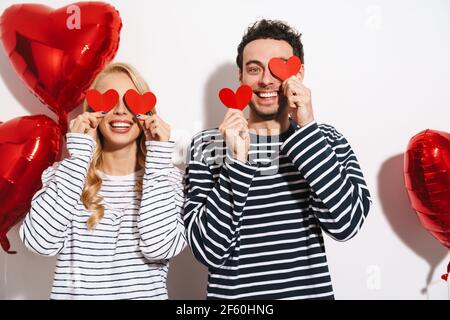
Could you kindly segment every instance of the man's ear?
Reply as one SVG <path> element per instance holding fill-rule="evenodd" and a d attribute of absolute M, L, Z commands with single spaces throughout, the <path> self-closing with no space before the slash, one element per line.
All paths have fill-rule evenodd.
<path fill-rule="evenodd" d="M 242 84 L 242 71 L 240 68 L 238 72 L 238 77 L 241 84 Z"/>

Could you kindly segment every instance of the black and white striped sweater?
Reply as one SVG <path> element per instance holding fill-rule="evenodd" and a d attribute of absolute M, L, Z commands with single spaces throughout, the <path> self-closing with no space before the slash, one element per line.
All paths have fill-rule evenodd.
<path fill-rule="evenodd" d="M 70 157 L 48 168 L 42 175 L 43 188 L 34 195 L 31 208 L 20 229 L 20 235 L 25 245 L 32 251 L 38 254 L 48 256 L 58 255 L 51 295 L 51 299 L 167 299 L 166 280 L 168 269 L 168 260 L 180 252 L 186 245 L 184 225 L 181 216 L 183 205 L 183 193 L 182 174 L 172 164 L 173 142 L 146 141 L 147 151 L 145 169 L 127 176 L 110 176 L 99 172 L 103 180 L 100 192 L 105 210 L 105 215 L 94 230 L 88 231 L 86 223 L 91 213 L 87 211 L 80 199 L 95 145 L 95 141 L 87 135 L 70 133 L 67 136 L 67 145 Z M 136 181 L 143 178 L 143 192 L 136 191 Z"/>
<path fill-rule="evenodd" d="M 208 299 L 334 299 L 333 291 L 325 252 L 322 230 L 337 240 L 344 241 L 354 236 L 362 226 L 371 205 L 370 195 L 355 155 L 346 139 L 331 126 L 313 122 L 301 128 L 292 122 L 290 129 L 280 135 L 265 136 L 252 134 L 249 153 L 249 163 L 244 163 L 231 158 L 217 129 L 203 131 L 193 138 L 186 178 L 187 199 L 185 203 L 184 219 L 188 241 L 197 259 L 209 268 Z"/>

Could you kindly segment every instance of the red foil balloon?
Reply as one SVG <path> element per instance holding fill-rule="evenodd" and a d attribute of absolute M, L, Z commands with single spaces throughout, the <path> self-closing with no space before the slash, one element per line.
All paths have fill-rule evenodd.
<path fill-rule="evenodd" d="M 67 122 L 67 113 L 74 109 L 84 98 L 85 92 L 96 76 L 115 55 L 119 44 L 119 36 L 122 24 L 118 11 L 110 5 L 102 2 L 79 2 L 56 10 L 40 4 L 19 4 L 13 5 L 6 9 L 0 18 L 0 34 L 6 53 L 19 76 L 27 85 L 29 89 L 53 110 L 63 122 Z"/>
<path fill-rule="evenodd" d="M 0 124 L 0 239 L 0 243 L 4 251 L 9 252 L 10 244 L 5 234 L 25 216 L 30 207 L 32 197 L 41 187 L 41 173 L 59 158 L 61 135 L 60 129 L 54 121 L 43 115 L 16 118 Z"/>
<path fill-rule="evenodd" d="M 425 130 L 414 136 L 409 143 L 407 151 L 405 155 L 405 182 L 411 203 L 424 227 L 445 246 L 450 249 L 450 133 L 431 130 Z"/>

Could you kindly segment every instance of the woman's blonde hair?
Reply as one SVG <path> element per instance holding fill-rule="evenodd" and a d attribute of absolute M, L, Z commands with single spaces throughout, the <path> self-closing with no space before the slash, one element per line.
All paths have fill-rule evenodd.
<path fill-rule="evenodd" d="M 93 155 L 90 166 L 88 170 L 85 185 L 81 195 L 81 200 L 87 209 L 92 213 L 87 221 L 87 226 L 89 230 L 93 230 L 104 216 L 104 206 L 101 204 L 102 198 L 98 193 L 102 185 L 102 180 L 96 171 L 102 169 L 102 163 L 103 137 L 99 129 L 97 129 L 97 143 Z M 95 88 L 101 79 L 105 76 L 114 73 L 125 73 L 131 80 L 140 94 L 150 91 L 147 83 L 134 67 L 125 63 L 112 63 L 107 66 L 95 79 L 90 88 Z M 137 140 L 138 145 L 137 152 L 137 159 L 139 166 L 144 167 L 145 165 L 146 148 L 145 143 L 145 136 L 142 131 Z M 83 103 L 83 112 L 92 111 L 86 101 Z M 142 191 L 142 181 L 138 181 L 135 188 L 139 191 Z"/>

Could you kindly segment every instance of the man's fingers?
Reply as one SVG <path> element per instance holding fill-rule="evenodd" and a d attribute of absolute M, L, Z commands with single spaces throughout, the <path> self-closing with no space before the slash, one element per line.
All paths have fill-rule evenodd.
<path fill-rule="evenodd" d="M 249 137 L 249 133 L 248 129 L 243 128 L 242 127 L 240 131 L 239 129 L 239 136 L 243 139 L 247 139 Z"/>
<path fill-rule="evenodd" d="M 241 120 L 243 119 L 235 119 L 234 121 L 229 124 L 226 128 L 227 129 L 236 129 L 245 128 L 247 127 L 247 123 L 243 121 Z"/>
<path fill-rule="evenodd" d="M 226 114 L 223 122 L 226 122 L 227 120 L 237 116 L 241 116 L 244 117 L 242 111 L 237 109 L 229 108 Z"/>
<path fill-rule="evenodd" d="M 242 115 L 238 112 L 234 112 L 227 114 L 227 115 L 224 120 L 223 122 L 225 123 L 226 122 L 231 120 L 232 119 L 237 118 L 242 116 L 243 117 L 243 115 Z"/>
<path fill-rule="evenodd" d="M 282 85 L 282 89 L 283 93 L 286 97 L 300 95 L 307 89 L 302 83 L 301 78 L 297 76 L 291 76 L 291 77 L 284 81 Z"/>
<path fill-rule="evenodd" d="M 243 115 L 241 114 L 233 114 L 233 116 L 226 120 L 223 124 L 224 127 L 229 127 L 231 123 L 233 123 L 237 121 L 241 121 L 245 123 L 247 123 L 247 121 Z"/>

